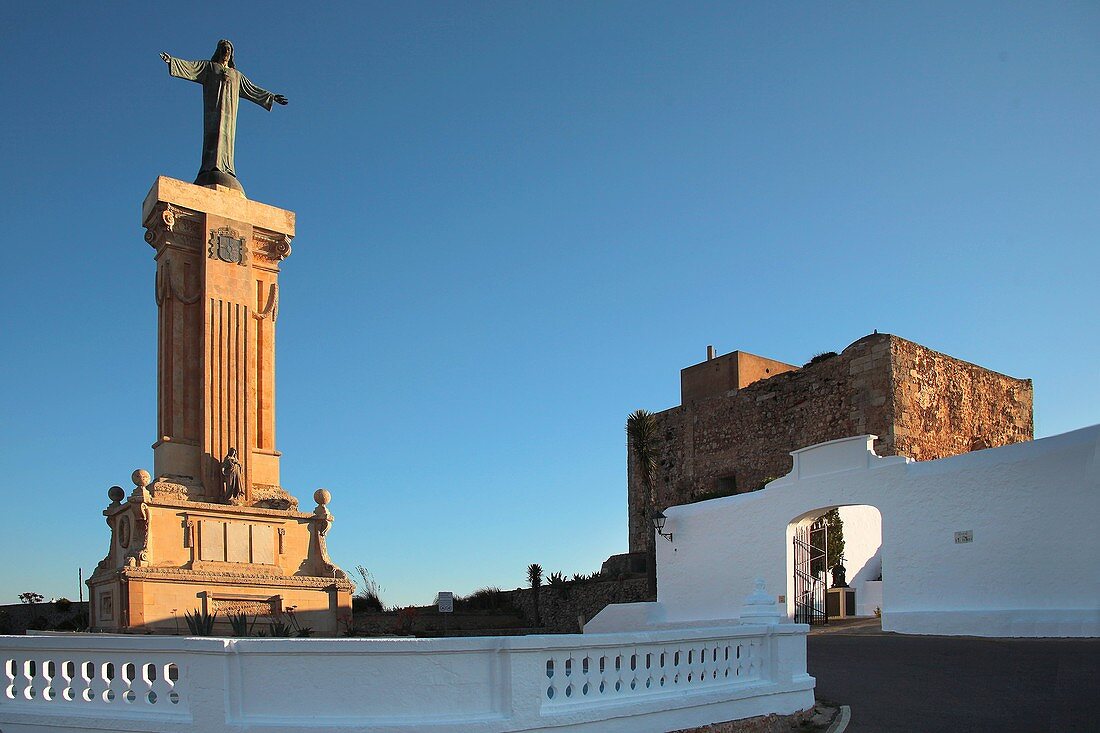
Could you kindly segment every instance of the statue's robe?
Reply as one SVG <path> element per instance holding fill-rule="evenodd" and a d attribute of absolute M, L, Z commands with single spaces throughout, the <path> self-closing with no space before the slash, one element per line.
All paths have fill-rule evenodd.
<path fill-rule="evenodd" d="M 223 500 L 227 503 L 231 503 L 235 500 L 243 496 L 242 477 L 242 468 L 238 460 L 231 455 L 227 455 L 223 461 L 221 467 L 224 488 L 223 495 Z"/>
<path fill-rule="evenodd" d="M 274 94 L 255 85 L 236 69 L 223 64 L 205 60 L 188 61 L 172 57 L 169 62 L 169 71 L 172 76 L 200 83 L 203 87 L 204 115 L 202 162 L 195 184 L 225 183 L 239 189 L 236 179 L 234 163 L 235 132 L 238 102 L 241 97 L 257 104 L 270 111 L 274 101 Z M 219 173 L 232 177 L 231 181 L 223 181 Z"/>

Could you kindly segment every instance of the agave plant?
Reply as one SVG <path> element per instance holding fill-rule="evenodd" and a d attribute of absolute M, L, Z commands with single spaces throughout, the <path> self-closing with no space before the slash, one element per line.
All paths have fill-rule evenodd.
<path fill-rule="evenodd" d="M 185 619 L 189 630 L 192 636 L 212 636 L 214 623 L 217 615 L 217 610 L 212 614 L 208 614 L 205 609 L 195 609 L 194 613 L 185 612 Z"/>
<path fill-rule="evenodd" d="M 539 601 L 539 591 L 542 584 L 543 572 L 541 565 L 533 563 L 527 567 L 527 576 L 532 592 L 534 626 L 540 626 Z"/>
<path fill-rule="evenodd" d="M 657 451 L 657 436 L 658 428 L 656 416 L 642 408 L 629 414 L 626 425 L 629 452 L 633 459 L 634 466 L 639 473 L 644 493 L 643 499 L 647 561 L 647 590 L 651 598 L 656 598 L 656 548 L 652 520 L 655 510 L 656 498 L 654 492 L 654 479 L 658 468 Z"/>
<path fill-rule="evenodd" d="M 227 616 L 232 629 L 233 635 L 237 637 L 246 637 L 250 636 L 255 623 L 254 619 L 250 625 L 247 615 L 243 611 L 239 613 L 229 613 Z"/>
<path fill-rule="evenodd" d="M 569 587 L 566 579 L 564 575 L 561 571 L 556 571 L 548 576 L 548 585 L 563 599 L 568 599 L 569 595 Z"/>
<path fill-rule="evenodd" d="M 268 630 L 265 635 L 274 638 L 288 638 L 294 636 L 294 630 L 291 625 L 281 620 L 273 620 L 268 625 Z"/>

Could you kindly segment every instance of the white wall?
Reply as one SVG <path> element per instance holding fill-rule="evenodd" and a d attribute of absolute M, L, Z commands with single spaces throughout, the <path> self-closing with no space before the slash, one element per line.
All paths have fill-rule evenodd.
<path fill-rule="evenodd" d="M 874 614 L 875 605 L 868 605 L 866 601 L 869 597 L 865 585 L 866 581 L 875 581 L 881 573 L 881 516 L 878 510 L 869 506 L 845 506 L 838 509 L 842 521 L 845 544 L 844 557 L 845 561 L 847 584 L 856 591 L 857 616 L 870 616 Z M 828 580 L 831 587 L 832 579 L 830 572 Z"/>
<path fill-rule="evenodd" d="M 793 588 L 790 522 L 837 506 L 866 505 L 881 513 L 883 596 L 883 629 L 905 633 L 998 636 L 1100 636 L 1100 535 L 1095 525 L 1100 515 L 1100 425 L 1053 437 L 918 464 L 899 457 L 880 458 L 872 452 L 873 436 L 848 438 L 795 451 L 793 472 L 757 492 L 670 508 L 665 530 L 674 533 L 675 542 L 658 542 L 658 602 L 668 623 L 728 617 L 737 604 L 735 590 L 750 587 L 754 577 L 764 577 L 770 589 L 784 589 L 789 613 Z M 954 532 L 971 531 L 974 541 L 956 545 Z"/>

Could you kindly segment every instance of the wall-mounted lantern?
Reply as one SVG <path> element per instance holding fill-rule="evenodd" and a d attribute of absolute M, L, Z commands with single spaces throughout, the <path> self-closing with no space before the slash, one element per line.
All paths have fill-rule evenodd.
<path fill-rule="evenodd" d="M 672 533 L 667 533 L 663 532 L 666 520 L 666 516 L 658 509 L 653 515 L 652 520 L 653 526 L 658 535 L 666 538 L 671 542 L 673 541 L 673 537 Z"/>

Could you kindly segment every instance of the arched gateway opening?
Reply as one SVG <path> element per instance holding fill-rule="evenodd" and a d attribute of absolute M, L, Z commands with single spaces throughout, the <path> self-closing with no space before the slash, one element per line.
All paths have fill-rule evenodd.
<path fill-rule="evenodd" d="M 787 524 L 787 592 L 785 597 L 788 616 L 796 622 L 820 625 L 836 619 L 875 616 L 881 612 L 883 602 L 882 535 L 882 518 L 878 509 L 869 505 L 836 505 L 819 507 L 796 516 Z"/>

